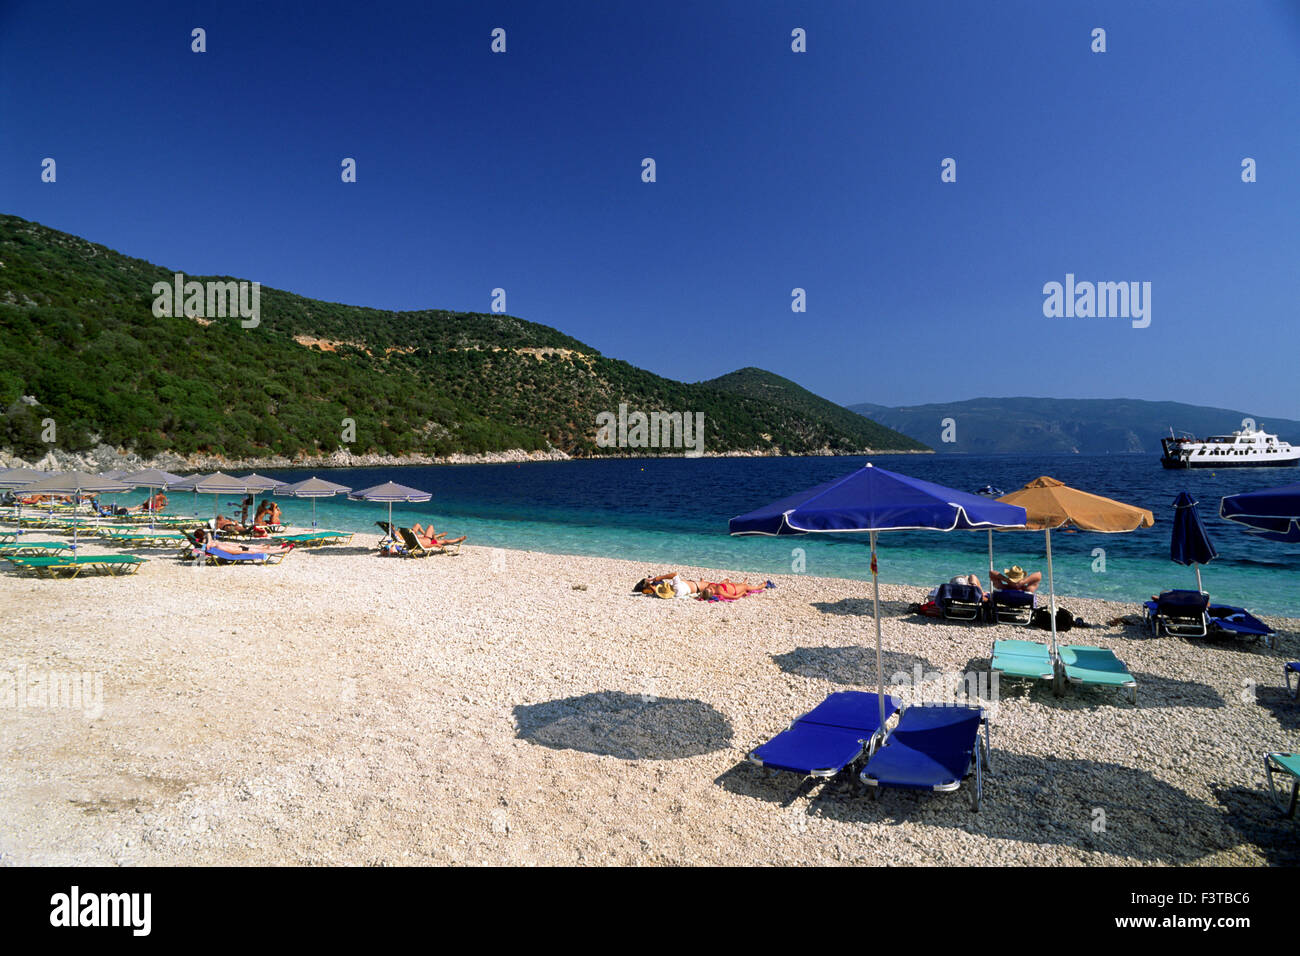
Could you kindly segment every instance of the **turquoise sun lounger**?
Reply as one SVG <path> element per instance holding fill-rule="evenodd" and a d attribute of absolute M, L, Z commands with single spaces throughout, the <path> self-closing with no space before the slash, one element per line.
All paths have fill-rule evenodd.
<path fill-rule="evenodd" d="M 991 669 L 1005 677 L 1032 680 L 1052 680 L 1055 674 L 1049 648 L 1046 644 L 1020 640 L 1001 640 L 994 642 Z"/>
<path fill-rule="evenodd" d="M 1297 803 L 1297 796 L 1300 791 L 1300 754 L 1279 752 L 1264 754 L 1264 767 L 1271 798 L 1280 812 L 1287 817 L 1294 817 Z M 1284 775 L 1289 777 L 1289 794 L 1286 793 L 1286 784 L 1274 780 L 1275 773 L 1280 777 Z"/>
<path fill-rule="evenodd" d="M 1058 650 L 1066 679 L 1072 683 L 1087 686 L 1113 687 L 1131 690 L 1133 704 L 1137 703 L 1137 682 L 1124 663 L 1111 651 L 1103 648 L 1084 645 L 1062 645 Z"/>
<path fill-rule="evenodd" d="M 41 556 L 52 556 L 64 553 L 69 553 L 73 550 L 71 545 L 65 543 L 44 541 L 25 541 L 11 544 L 0 544 L 0 558 L 7 558 Z"/>

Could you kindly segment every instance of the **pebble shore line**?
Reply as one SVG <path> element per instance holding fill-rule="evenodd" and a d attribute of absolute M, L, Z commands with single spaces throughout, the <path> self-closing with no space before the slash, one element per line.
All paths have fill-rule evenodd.
<path fill-rule="evenodd" d="M 277 567 L 194 568 L 159 550 L 136 577 L 47 581 L 0 573 L 0 605 L 5 608 L 0 674 L 97 674 L 102 680 L 102 710 L 0 706 L 0 864 L 491 864 L 1256 865 L 1297 863 L 1296 824 L 1277 815 L 1264 788 L 1262 752 L 1300 749 L 1300 706 L 1286 695 L 1281 664 L 1296 653 L 1300 620 L 1271 618 L 1279 645 L 1152 638 L 1140 627 L 1105 622 L 1137 613 L 1137 606 L 1066 597 L 1059 602 L 1098 627 L 1070 631 L 1067 640 L 1113 648 L 1140 681 L 1138 703 L 1106 690 L 999 684 L 983 810 L 972 813 L 966 789 L 946 796 L 891 791 L 875 801 L 850 779 L 810 788 L 745 763 L 745 754 L 836 689 L 874 689 L 875 657 L 869 583 L 796 575 L 774 578 L 777 588 L 732 604 L 632 596 L 631 584 L 649 569 L 627 561 L 470 547 L 454 558 L 379 559 L 360 535 L 351 546 L 296 552 Z M 1047 639 L 1043 631 L 933 621 L 907 613 L 926 589 L 882 585 L 885 676 L 987 671 L 991 644 L 997 638 Z M 721 579 L 726 570 L 681 568 L 689 576 Z"/>

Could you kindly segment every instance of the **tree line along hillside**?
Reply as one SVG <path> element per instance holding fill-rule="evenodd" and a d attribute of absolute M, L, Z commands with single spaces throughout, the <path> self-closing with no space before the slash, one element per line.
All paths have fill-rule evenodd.
<path fill-rule="evenodd" d="M 705 451 L 848 452 L 916 447 L 917 443 L 885 428 L 865 442 L 866 433 L 809 404 L 772 401 L 708 385 L 675 382 L 610 357 L 553 328 L 505 315 L 432 310 L 395 312 L 325 302 L 262 287 L 259 325 L 243 329 L 238 319 L 153 315 L 153 284 L 172 281 L 173 271 L 13 216 L 0 216 L 0 444 L 27 458 L 45 453 L 42 421 L 55 420 L 58 447 L 76 452 L 99 440 L 147 455 L 163 451 L 245 457 L 273 455 L 315 457 L 341 447 L 345 418 L 355 423 L 354 453 L 445 455 L 554 447 L 576 456 L 656 451 L 598 447 L 595 416 L 625 403 L 632 409 L 701 412 L 706 416 Z M 189 280 L 239 281 L 228 276 L 185 276 Z"/>

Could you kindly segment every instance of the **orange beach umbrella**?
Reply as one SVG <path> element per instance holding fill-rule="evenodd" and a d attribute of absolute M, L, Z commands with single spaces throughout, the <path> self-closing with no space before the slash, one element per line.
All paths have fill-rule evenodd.
<path fill-rule="evenodd" d="M 1123 533 L 1154 525 L 1154 516 L 1151 511 L 1073 488 L 1050 476 L 1041 476 L 1018 490 L 996 500 L 1023 507 L 1027 512 L 1026 527 L 1032 530 L 1044 529 L 1045 535 L 1051 621 L 1052 651 L 1055 657 L 1057 644 L 1056 615 L 1051 544 L 1051 530 L 1065 527 L 1104 533 Z M 992 572 L 991 551 L 990 547 L 990 577 Z"/>

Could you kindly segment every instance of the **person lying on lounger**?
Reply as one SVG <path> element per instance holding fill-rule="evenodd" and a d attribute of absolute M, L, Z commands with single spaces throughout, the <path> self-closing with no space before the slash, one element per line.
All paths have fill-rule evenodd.
<path fill-rule="evenodd" d="M 450 545 L 458 544 L 466 540 L 467 536 L 463 535 L 454 539 L 449 538 L 447 533 L 438 533 L 431 525 L 426 528 L 417 523 L 412 526 L 411 530 L 421 545 L 428 548 L 440 548 Z"/>
<path fill-rule="evenodd" d="M 1032 593 L 1036 591 L 1042 579 L 1041 571 L 1028 574 L 1018 564 L 1005 569 L 1000 573 L 996 571 L 991 572 L 992 582 L 996 587 L 1012 590 L 1018 590 Z"/>
<path fill-rule="evenodd" d="M 949 580 L 951 584 L 961 586 L 971 586 L 983 590 L 978 576 L 974 574 L 968 574 L 955 576 Z"/>

